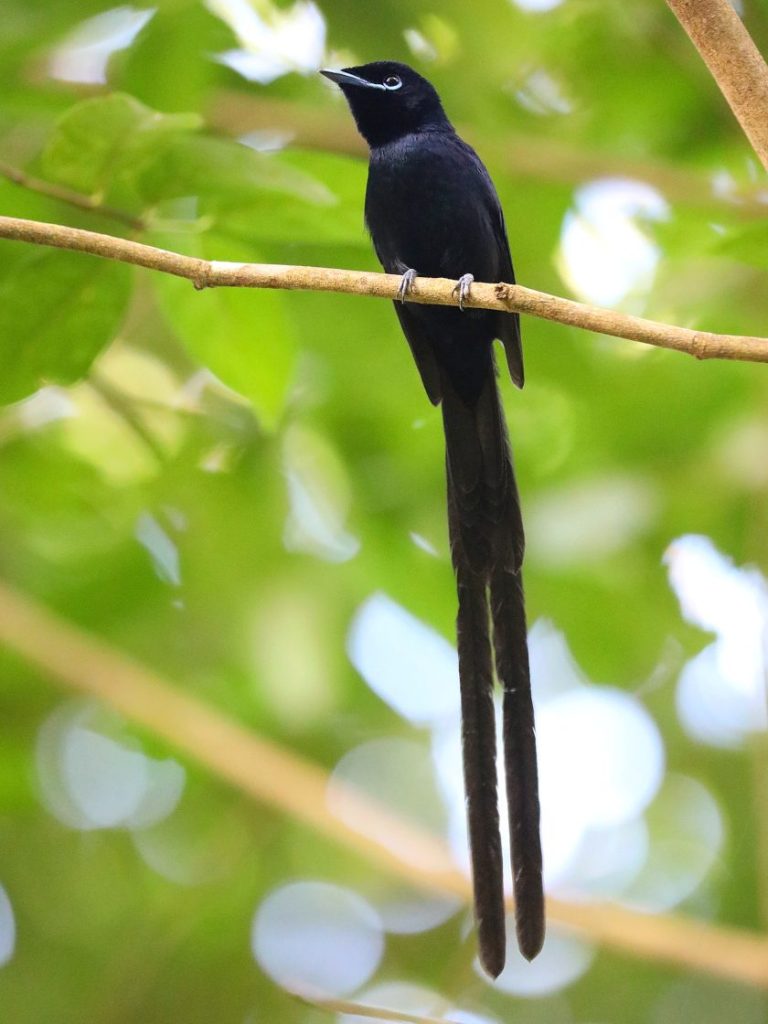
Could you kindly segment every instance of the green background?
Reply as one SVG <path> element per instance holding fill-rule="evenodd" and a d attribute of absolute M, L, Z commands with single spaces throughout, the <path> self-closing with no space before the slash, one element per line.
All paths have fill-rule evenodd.
<path fill-rule="evenodd" d="M 378 590 L 451 639 L 455 600 L 445 534 L 442 436 L 388 302 L 347 296 L 223 289 L 198 293 L 187 282 L 78 254 L 2 241 L 0 245 L 0 568 L 2 579 L 251 728 L 329 770 L 350 747 L 380 736 L 427 740 L 370 692 L 347 659 L 345 641 L 355 611 Z M 668 769 L 701 781 L 719 805 L 726 836 L 713 868 L 679 913 L 754 931 L 767 926 L 759 852 L 768 834 L 768 808 L 760 802 L 764 740 L 720 751 L 688 737 L 674 705 L 676 675 L 711 638 L 684 622 L 661 559 L 670 542 L 684 534 L 705 534 L 735 563 L 768 566 L 768 380 L 762 365 L 695 360 L 531 318 L 523 320 L 527 386 L 521 394 L 502 381 L 521 492 L 533 535 L 526 570 L 529 618 L 553 621 L 587 679 L 638 694 L 663 736 Z M 519 282 L 573 298 L 559 247 L 564 221 L 585 184 L 616 175 L 653 185 L 669 204 L 665 218 L 637 222 L 660 253 L 653 280 L 618 305 L 670 323 L 732 333 L 765 335 L 768 290 L 763 172 L 697 54 L 662 0 L 567 0 L 547 12 L 531 13 L 503 0 L 388 0 L 374 4 L 323 0 L 329 62 L 409 59 L 435 83 L 452 118 L 485 158 L 503 202 Z M 0 38 L 0 160 L 46 183 L 95 197 L 112 211 L 87 211 L 0 177 L 1 213 L 88 228 L 211 259 L 378 269 L 361 222 L 366 162 L 345 105 L 318 75 L 287 73 L 269 84 L 249 83 L 212 57 L 237 45 L 229 27 L 197 1 L 164 0 L 130 46 L 111 57 L 103 86 L 58 82 L 49 73 L 51 55 L 81 22 L 108 9 L 98 0 L 5 0 Z M 375 895 L 389 884 L 377 866 L 236 791 L 133 724 L 90 709 L 100 731 L 157 759 L 176 756 L 188 773 L 173 838 L 192 881 L 173 883 L 138 856 L 129 828 L 77 830 L 52 813 L 40 794 L 40 728 L 72 696 L 12 652 L 0 651 L 0 880 L 15 912 L 15 955 L 0 970 L 0 1019 L 19 1023 L 322 1020 L 328 1015 L 295 1002 L 253 962 L 248 935 L 258 901 L 280 883 L 313 877 Z M 495 991 L 471 971 L 473 950 L 462 912 L 434 931 L 389 939 L 377 980 L 405 980 L 437 991 L 452 1005 L 505 1021 L 654 1021 L 764 1020 L 768 1005 L 758 990 L 603 949 L 578 983 L 533 1001 Z M 581 490 L 619 479 L 650 494 L 650 512 L 613 542 L 563 555 L 558 520 L 571 525 Z M 291 532 L 290 473 L 296 474 L 332 539 Z M 768 47 L 768 3 L 745 0 L 748 27 L 764 53 Z M 257 128 L 290 138 L 279 152 L 257 152 L 236 140 Z M 530 98 L 531 77 L 542 68 L 563 103 Z M 413 57 L 402 33 L 415 27 L 433 47 L 432 59 Z M 427 539 L 437 558 L 413 543 L 411 533 Z M 544 499 L 558 514 L 537 521 Z"/>

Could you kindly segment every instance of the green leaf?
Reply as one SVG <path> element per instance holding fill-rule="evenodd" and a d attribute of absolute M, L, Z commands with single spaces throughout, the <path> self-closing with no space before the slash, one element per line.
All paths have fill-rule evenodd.
<path fill-rule="evenodd" d="M 100 352 L 112 339 L 124 314 L 130 290 L 130 270 L 127 266 L 74 253 L 41 251 L 14 265 L 0 279 L 0 402 L 8 403 L 25 397 L 44 383 L 70 384 L 84 375 Z"/>
<path fill-rule="evenodd" d="M 282 195 L 264 191 L 252 195 L 235 207 L 220 211 L 217 224 L 221 234 L 266 242 L 285 242 L 315 245 L 340 244 L 363 247 L 370 252 L 370 243 L 366 236 L 363 220 L 363 209 L 367 170 L 365 162 L 345 156 L 297 150 L 280 153 L 280 164 L 287 179 L 301 181 L 294 176 L 301 175 L 315 183 L 314 190 Z M 318 185 L 326 190 L 328 198 L 321 203 L 312 200 Z"/>
<path fill-rule="evenodd" d="M 245 288 L 219 288 L 196 292 L 187 281 L 159 273 L 152 279 L 163 312 L 190 353 L 228 386 L 249 400 L 266 429 L 274 428 L 282 411 L 295 359 L 295 334 L 287 314 L 285 298 L 278 292 Z M 226 258 L 233 261 L 248 262 L 258 258 L 250 248 L 233 249 L 232 243 L 207 235 L 193 255 L 207 259 Z M 153 244 L 173 249 L 173 241 L 166 237 L 154 237 Z"/>
<path fill-rule="evenodd" d="M 765 223 L 761 222 L 732 230 L 718 240 L 713 246 L 714 251 L 719 254 L 746 264 L 768 270 L 768 228 Z"/>
<path fill-rule="evenodd" d="M 216 209 L 235 206 L 265 193 L 287 194 L 318 205 L 332 205 L 335 201 L 331 190 L 312 175 L 290 165 L 278 154 L 259 153 L 240 143 L 203 136 L 176 138 L 170 142 L 165 151 L 144 168 L 137 184 L 145 199 L 156 202 L 166 199 L 195 195 L 203 198 Z"/>
<path fill-rule="evenodd" d="M 196 114 L 162 114 L 147 107 L 132 97 L 119 93 L 86 100 L 74 106 L 61 117 L 42 157 L 43 174 L 89 195 L 106 191 L 112 182 L 121 175 L 133 176 L 147 160 L 157 157 L 173 138 L 198 128 L 201 122 Z"/>

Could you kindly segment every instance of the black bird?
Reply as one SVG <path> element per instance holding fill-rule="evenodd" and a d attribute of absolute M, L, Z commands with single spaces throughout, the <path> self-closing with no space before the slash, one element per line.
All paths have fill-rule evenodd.
<path fill-rule="evenodd" d="M 403 275 L 395 308 L 431 402 L 441 405 L 446 445 L 448 523 L 458 594 L 457 632 L 461 689 L 463 758 L 480 959 L 494 978 L 503 970 L 506 952 L 502 854 L 497 801 L 495 724 L 493 698 L 494 669 L 503 691 L 503 731 L 518 945 L 529 961 L 541 950 L 545 931 L 536 750 L 521 569 L 525 544 L 520 505 L 497 383 L 492 342 L 502 340 L 512 380 L 522 388 L 524 377 L 518 314 L 462 308 L 474 280 L 515 282 L 502 210 L 489 174 L 475 151 L 456 134 L 432 85 L 408 65 L 383 61 L 321 74 L 339 84 L 371 153 L 364 216 L 379 260 L 387 272 Z M 459 308 L 406 303 L 416 275 L 456 278 Z"/>

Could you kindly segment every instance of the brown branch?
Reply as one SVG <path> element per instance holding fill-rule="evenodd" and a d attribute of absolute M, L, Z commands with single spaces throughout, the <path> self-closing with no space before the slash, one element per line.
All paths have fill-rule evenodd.
<path fill-rule="evenodd" d="M 0 237 L 88 253 L 189 279 L 198 288 L 222 286 L 329 292 L 395 299 L 401 279 L 395 275 L 328 268 L 205 261 L 121 238 L 64 226 L 0 216 Z M 599 307 L 590 306 L 517 285 L 474 283 L 465 306 L 520 313 L 607 335 L 688 353 L 699 359 L 716 358 L 768 363 L 768 338 L 719 334 L 668 325 Z M 436 278 L 418 278 L 409 296 L 410 302 L 441 305 L 458 305 L 454 281 Z"/>
<path fill-rule="evenodd" d="M 250 797 L 279 810 L 367 859 L 371 865 L 388 871 L 412 885 L 458 896 L 468 904 L 471 898 L 470 880 L 457 870 L 447 849 L 438 838 L 407 823 L 351 787 L 345 787 L 344 800 L 360 830 L 352 829 L 329 811 L 327 797 L 329 778 L 323 769 L 247 729 L 217 710 L 167 682 L 163 677 L 66 621 L 7 584 L 0 581 L 0 642 L 66 686 L 106 702 L 137 725 L 148 729 Z M 630 955 L 768 988 L 768 937 L 669 915 L 649 915 L 610 905 L 571 904 L 550 899 L 547 910 L 552 921 L 579 930 L 593 940 Z M 372 837 L 386 835 L 386 845 Z"/>
<path fill-rule="evenodd" d="M 112 219 L 123 223 L 136 230 L 141 230 L 146 226 L 141 218 L 135 217 L 120 210 L 103 204 L 98 197 L 86 195 L 67 188 L 29 175 L 25 172 L 0 160 L 0 175 L 18 186 L 86 211 L 99 213 Z"/>
<path fill-rule="evenodd" d="M 713 185 L 714 171 L 710 174 L 673 163 L 570 145 L 557 139 L 535 135 L 505 132 L 502 140 L 480 134 L 470 125 L 460 126 L 460 134 L 478 148 L 486 161 L 513 178 L 545 181 L 572 186 L 601 177 L 621 176 L 645 181 L 659 189 L 668 200 L 686 205 L 727 208 L 735 218 L 765 218 L 767 209 L 763 189 L 750 184 L 736 185 L 725 195 L 718 194 Z M 231 136 L 239 137 L 251 131 L 277 131 L 288 135 L 292 146 L 367 158 L 367 148 L 348 115 L 340 106 L 310 106 L 293 101 L 230 89 L 216 92 L 206 120 L 215 128 Z"/>
<path fill-rule="evenodd" d="M 729 0 L 666 0 L 702 57 L 766 170 L 768 170 L 768 67 Z"/>
<path fill-rule="evenodd" d="M 145 446 L 160 466 L 166 465 L 168 456 L 162 445 L 145 423 L 141 415 L 137 412 L 136 407 L 139 403 L 134 402 L 131 397 L 113 385 L 111 381 L 97 371 L 93 371 L 89 374 L 88 381 L 89 386 L 102 400 L 125 424 Z"/>
<path fill-rule="evenodd" d="M 359 1003 L 351 1000 L 336 998 L 294 989 L 290 992 L 296 999 L 305 1005 L 315 1007 L 330 1013 L 364 1017 L 375 1020 L 381 1020 L 389 1022 L 402 1022 L 402 1024 L 455 1024 L 450 1017 L 437 1017 Z"/>
<path fill-rule="evenodd" d="M 756 828 L 756 839 L 754 853 L 754 865 L 757 877 L 755 902 L 758 910 L 758 920 L 763 928 L 768 928 L 768 740 L 764 732 L 760 731 L 751 735 L 748 748 L 752 773 L 752 804 Z"/>

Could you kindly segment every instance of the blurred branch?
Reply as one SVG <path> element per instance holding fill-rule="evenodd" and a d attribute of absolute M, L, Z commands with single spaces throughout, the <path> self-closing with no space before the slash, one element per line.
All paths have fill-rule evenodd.
<path fill-rule="evenodd" d="M 337 791 L 343 788 L 346 809 L 359 828 L 353 829 L 330 812 L 327 799 L 329 776 L 323 769 L 245 728 L 212 707 L 172 685 L 156 673 L 70 623 L 8 585 L 0 581 L 0 642 L 42 671 L 75 690 L 104 701 L 139 726 L 148 729 L 250 797 L 275 808 L 414 885 L 458 896 L 469 904 L 471 896 L 469 879 L 457 870 L 445 845 L 436 837 L 409 824 L 357 791 L 334 780 Z M 768 937 L 671 916 L 643 914 L 616 906 L 566 903 L 550 899 L 547 908 L 552 921 L 577 929 L 592 939 L 627 954 L 768 988 Z"/>
<path fill-rule="evenodd" d="M 707 66 L 764 167 L 768 171 L 768 67 L 744 24 L 729 0 L 666 0 L 669 6 L 685 30 Z M 752 746 L 753 789 L 758 833 L 756 854 L 760 919 L 764 926 L 768 920 L 768 887 L 765 882 L 768 865 L 768 773 L 768 748 L 764 736 L 755 736 Z"/>
<path fill-rule="evenodd" d="M 766 170 L 768 170 L 768 68 L 746 28 L 729 0 L 667 0 L 668 4 L 693 42 L 735 115 Z"/>
<path fill-rule="evenodd" d="M 757 905 L 759 921 L 764 928 L 768 928 L 768 738 L 764 732 L 756 732 L 751 738 L 749 749 L 752 772 L 752 802 L 754 810 L 757 836 L 755 847 L 755 865 L 757 896 Z"/>
<path fill-rule="evenodd" d="M 89 196 L 29 175 L 25 172 L 0 160 L 0 175 L 19 186 L 73 206 L 81 210 L 100 213 L 114 220 L 121 222 L 134 229 L 140 230 L 145 227 L 144 222 L 139 218 L 103 204 L 98 196 Z"/>
<path fill-rule="evenodd" d="M 395 299 L 401 279 L 396 275 L 318 267 L 236 263 L 202 260 L 121 238 L 59 225 L 0 216 L 0 237 L 88 253 L 189 279 L 198 289 L 221 286 L 329 292 Z M 561 298 L 518 285 L 474 283 L 465 305 L 469 307 L 521 313 L 607 335 L 688 353 L 699 359 L 716 358 L 768 363 L 768 338 L 718 334 L 673 326 Z M 454 280 L 418 277 L 409 295 L 409 302 L 458 306 Z"/>
<path fill-rule="evenodd" d="M 167 454 L 152 432 L 146 425 L 141 415 L 137 412 L 136 403 L 101 374 L 93 371 L 88 376 L 88 383 L 91 388 L 105 403 L 138 437 L 156 460 L 161 467 L 169 460 Z"/>
<path fill-rule="evenodd" d="M 459 126 L 460 134 L 478 148 L 486 161 L 513 177 L 573 186 L 596 178 L 623 177 L 641 180 L 655 186 L 671 201 L 696 206 L 728 208 L 734 216 L 765 217 L 767 210 L 764 191 L 753 186 L 735 187 L 725 195 L 716 192 L 713 175 L 658 160 L 649 160 L 638 156 L 626 157 L 597 149 L 582 148 L 542 136 L 505 133 L 502 140 L 481 136 L 469 126 Z M 291 144 L 304 148 L 367 158 L 367 148 L 345 109 L 303 105 L 294 101 L 261 97 L 235 90 L 226 90 L 218 94 L 206 117 L 211 125 L 229 135 L 238 137 L 253 131 L 288 135 Z"/>
<path fill-rule="evenodd" d="M 290 993 L 298 1000 L 306 1005 L 318 1008 L 331 1013 L 358 1016 L 376 1020 L 403 1022 L 403 1024 L 455 1024 L 449 1017 L 436 1017 L 358 1003 L 353 1001 L 293 990 Z"/>

